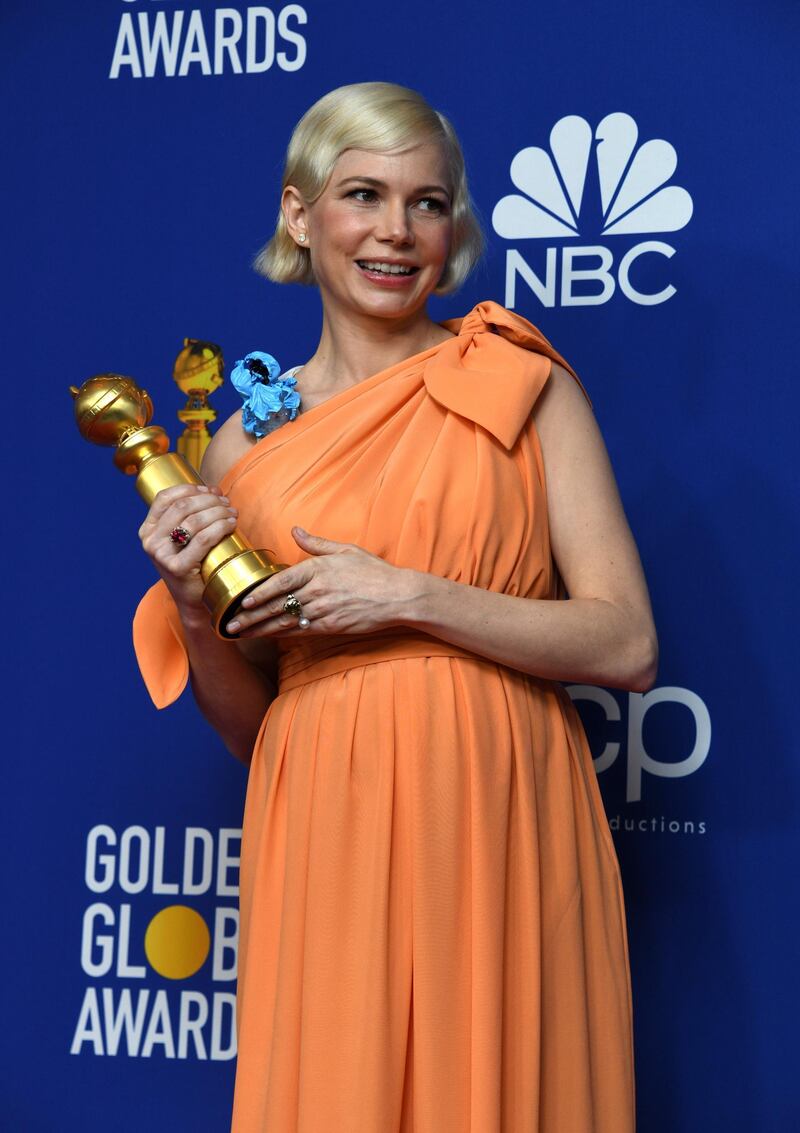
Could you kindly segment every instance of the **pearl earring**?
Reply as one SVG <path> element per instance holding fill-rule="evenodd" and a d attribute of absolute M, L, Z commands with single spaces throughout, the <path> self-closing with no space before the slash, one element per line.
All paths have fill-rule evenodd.
<path fill-rule="evenodd" d="M 306 236 L 303 232 L 298 235 L 298 239 L 301 243 L 306 241 Z"/>

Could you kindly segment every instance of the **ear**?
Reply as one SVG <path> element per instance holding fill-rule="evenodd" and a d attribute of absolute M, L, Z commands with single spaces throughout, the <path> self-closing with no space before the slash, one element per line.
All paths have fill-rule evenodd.
<path fill-rule="evenodd" d="M 287 185 L 283 192 L 281 199 L 281 207 L 290 236 L 301 246 L 308 246 L 308 207 L 298 189 L 291 185 Z M 300 234 L 306 235 L 306 241 L 299 241 Z"/>

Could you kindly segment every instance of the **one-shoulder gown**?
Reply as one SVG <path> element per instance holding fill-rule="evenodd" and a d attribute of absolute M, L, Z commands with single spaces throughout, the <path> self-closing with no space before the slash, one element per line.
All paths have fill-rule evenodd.
<path fill-rule="evenodd" d="M 584 730 L 563 686 L 513 670 L 424 634 L 399 628 L 371 635 L 283 639 L 279 689 L 255 742 L 246 795 L 241 864 L 238 1044 L 232 1133 L 632 1133 L 635 1122 L 630 968 L 620 871 Z M 563 595 L 550 549 L 544 464 L 531 413 L 558 354 L 529 321 L 488 300 L 443 325 L 456 334 L 312 408 L 263 438 L 229 470 L 222 483 L 250 540 L 289 564 L 302 558 L 290 527 L 361 546 L 395 564 L 506 594 L 558 601 Z M 186 684 L 187 662 L 174 607 L 160 581 L 141 600 L 133 634 L 142 672 L 156 705 L 170 704 Z"/>

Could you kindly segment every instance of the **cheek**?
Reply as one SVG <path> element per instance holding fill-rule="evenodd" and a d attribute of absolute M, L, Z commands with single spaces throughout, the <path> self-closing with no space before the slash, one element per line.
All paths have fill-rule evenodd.
<path fill-rule="evenodd" d="M 452 231 L 451 226 L 444 226 L 429 234 L 428 248 L 432 256 L 443 262 L 448 258 L 452 240 Z"/>
<path fill-rule="evenodd" d="M 324 229 L 325 237 L 324 244 L 339 249 L 350 250 L 361 242 L 368 231 L 368 226 L 365 218 L 357 214 L 350 213 L 336 216 Z"/>

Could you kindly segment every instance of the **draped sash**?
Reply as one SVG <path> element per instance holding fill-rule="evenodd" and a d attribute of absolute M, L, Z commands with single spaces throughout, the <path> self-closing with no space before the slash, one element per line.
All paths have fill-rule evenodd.
<path fill-rule="evenodd" d="M 342 414 L 346 414 L 348 404 L 357 404 L 358 393 L 379 384 L 384 392 L 395 387 L 403 398 L 421 391 L 447 414 L 451 414 L 483 430 L 508 454 L 513 454 L 530 421 L 533 408 L 548 379 L 553 360 L 569 372 L 589 399 L 575 372 L 536 327 L 521 316 L 492 301 L 481 301 L 463 318 L 444 321 L 441 325 L 454 333 L 451 338 L 400 363 L 299 416 L 259 441 L 230 468 L 219 484 L 228 495 L 233 487 L 246 493 L 259 491 L 259 472 L 274 446 L 291 445 L 312 422 L 316 428 L 334 410 L 337 414 L 336 431 L 340 439 Z M 159 708 L 167 707 L 179 697 L 188 682 L 189 666 L 179 613 L 163 581 L 158 581 L 147 591 L 138 606 L 133 623 L 133 642 L 140 670 L 153 703 Z M 381 428 L 394 410 L 390 396 L 375 402 L 375 430 Z M 362 429 L 374 426 L 369 418 L 360 422 Z M 419 438 L 422 445 L 429 443 L 427 436 Z M 269 491 L 267 479 L 260 490 Z"/>

